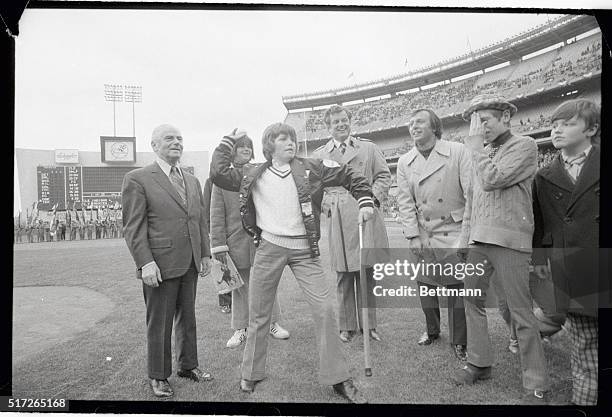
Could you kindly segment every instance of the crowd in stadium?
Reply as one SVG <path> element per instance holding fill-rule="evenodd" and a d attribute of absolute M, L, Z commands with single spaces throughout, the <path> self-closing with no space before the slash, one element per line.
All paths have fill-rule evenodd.
<path fill-rule="evenodd" d="M 539 169 L 549 165 L 559 153 L 554 147 L 547 147 L 543 149 L 541 147 L 538 151 L 538 157 L 537 161 Z M 399 209 L 396 196 L 389 194 L 387 198 L 381 206 L 381 207 L 386 218 L 396 218 Z M 392 186 L 397 186 L 397 175 L 392 172 Z M 406 153 L 410 148 L 403 150 L 400 154 Z M 385 156 L 389 156 L 386 153 Z"/>
<path fill-rule="evenodd" d="M 544 149 L 539 149 L 538 154 L 538 167 L 540 168 L 546 166 L 553 159 L 556 154 L 555 148 L 546 148 Z M 391 158 L 405 154 L 412 148 L 412 143 L 405 143 L 398 147 L 390 149 L 386 149 L 382 151 L 384 156 L 387 158 Z M 463 142 L 463 136 L 459 136 L 459 134 L 452 131 L 448 133 L 444 132 L 444 140 Z M 520 125 L 514 130 L 518 133 L 523 133 L 529 131 L 525 129 L 521 129 Z"/>
<path fill-rule="evenodd" d="M 545 67 L 539 66 L 530 70 L 529 59 L 523 63 L 515 64 L 516 68 L 508 78 L 502 67 L 498 78 L 481 84 L 480 79 L 486 76 L 488 80 L 495 72 L 411 93 L 399 94 L 394 97 L 348 106 L 354 116 L 354 125 L 359 127 L 386 128 L 403 121 L 403 117 L 412 109 L 421 108 L 432 108 L 441 114 L 454 113 L 460 108 L 465 106 L 467 100 L 475 95 L 498 91 L 509 97 L 526 94 L 559 83 L 564 83 L 583 75 L 601 70 L 601 41 L 587 39 L 562 47 L 555 51 L 548 52 L 542 56 L 547 58 L 548 63 Z M 325 130 L 325 125 L 322 119 L 323 111 L 312 111 L 305 122 L 305 130 L 312 133 Z M 533 121 L 523 121 L 526 130 L 547 125 L 538 119 Z M 563 55 L 564 48 L 575 48 L 581 46 L 581 50 Z M 527 73 L 522 71 L 522 65 L 526 66 Z M 558 54 L 553 58 L 548 56 Z M 539 57 L 530 59 L 544 59 Z"/>
<path fill-rule="evenodd" d="M 545 117 L 541 113 L 540 116 L 532 121 L 529 117 L 525 121 L 521 118 L 519 122 L 520 124 L 516 126 L 516 131 L 522 133 L 550 127 L 551 122 L 550 117 Z"/>

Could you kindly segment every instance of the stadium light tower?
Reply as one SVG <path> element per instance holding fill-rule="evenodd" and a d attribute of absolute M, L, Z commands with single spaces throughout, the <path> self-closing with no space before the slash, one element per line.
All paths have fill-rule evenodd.
<path fill-rule="evenodd" d="M 105 87 L 104 92 L 105 100 L 113 102 L 113 121 L 114 135 L 116 138 L 116 114 L 115 103 L 123 101 L 123 86 L 121 85 L 109 84 L 105 84 L 104 87 Z"/>
<path fill-rule="evenodd" d="M 125 102 L 132 102 L 133 128 L 133 137 L 135 137 L 135 103 L 142 103 L 142 86 L 126 85 L 125 88 Z"/>

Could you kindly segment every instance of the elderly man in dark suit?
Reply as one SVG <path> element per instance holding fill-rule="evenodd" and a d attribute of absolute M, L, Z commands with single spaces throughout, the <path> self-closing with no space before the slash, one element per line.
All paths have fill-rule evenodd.
<path fill-rule="evenodd" d="M 173 395 L 173 391 L 167 379 L 172 372 L 171 335 L 174 321 L 178 367 L 178 376 L 198 381 L 211 380 L 211 375 L 198 369 L 195 311 L 195 299 L 198 274 L 207 275 L 211 267 L 209 242 L 206 230 L 202 191 L 199 181 L 192 175 L 180 168 L 179 161 L 183 151 L 183 139 L 178 129 L 170 125 L 161 125 L 153 131 L 151 145 L 157 156 L 156 161 L 148 166 L 131 171 L 124 178 L 122 190 L 122 211 L 125 239 L 137 267 L 137 276 L 142 279 L 146 311 L 148 374 L 154 396 L 169 397 Z"/>

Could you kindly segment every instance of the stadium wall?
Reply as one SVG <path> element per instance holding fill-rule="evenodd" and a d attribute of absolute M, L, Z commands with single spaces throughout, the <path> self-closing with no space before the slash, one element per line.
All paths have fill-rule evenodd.
<path fill-rule="evenodd" d="M 21 210 L 25 212 L 26 207 L 31 207 L 32 203 L 38 201 L 38 188 L 37 167 L 41 166 L 50 167 L 113 167 L 118 165 L 101 163 L 101 152 L 83 151 L 78 151 L 78 164 L 59 164 L 55 162 L 55 150 L 39 150 L 16 148 L 15 153 L 19 186 L 19 192 L 14 194 L 19 200 Z M 181 161 L 182 165 L 194 168 L 194 174 L 200 181 L 203 187 L 204 181 L 208 178 L 209 168 L 209 151 L 194 151 L 192 152 L 184 152 Z M 135 164 L 120 165 L 136 168 L 145 166 L 155 161 L 156 155 L 152 152 L 137 152 Z"/>

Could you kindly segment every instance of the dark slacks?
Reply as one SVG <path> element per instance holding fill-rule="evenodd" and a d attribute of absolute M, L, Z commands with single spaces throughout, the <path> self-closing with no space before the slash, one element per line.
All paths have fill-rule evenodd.
<path fill-rule="evenodd" d="M 232 304 L 232 292 L 224 294 L 219 294 L 218 296 L 219 306 L 231 306 Z"/>
<path fill-rule="evenodd" d="M 529 279 L 529 285 L 530 293 L 535 303 L 539 309 L 535 310 L 534 314 L 538 320 L 538 329 L 542 335 L 550 335 L 555 333 L 560 330 L 565 321 L 565 313 L 558 311 L 555 299 L 554 285 L 552 279 L 541 279 L 536 276 L 534 272 L 530 272 Z M 511 316 L 507 301 L 499 296 L 500 290 L 495 290 L 498 297 L 498 304 L 500 313 L 510 330 L 510 338 L 517 340 L 515 324 L 511 320 Z"/>
<path fill-rule="evenodd" d="M 191 267 L 183 276 L 167 279 L 161 282 L 158 287 L 151 287 L 143 284 L 143 290 L 146 308 L 147 342 L 147 359 L 148 377 L 156 379 L 167 379 L 172 373 L 172 363 L 171 340 L 173 325 L 175 330 L 175 342 L 176 356 L 179 369 L 190 370 L 198 366 L 195 309 L 195 302 L 198 274 L 193 263 Z"/>
<path fill-rule="evenodd" d="M 337 288 L 338 310 L 339 329 L 355 331 L 363 328 L 362 317 L 362 299 L 360 279 L 360 271 L 354 271 L 352 272 L 337 272 Z M 373 273 L 373 268 L 369 267 L 366 270 L 366 281 L 368 292 L 368 312 L 369 326 L 371 329 L 376 328 L 377 324 L 376 311 L 376 298 L 373 294 L 373 289 L 375 285 L 375 281 L 372 277 Z"/>
<path fill-rule="evenodd" d="M 447 296 L 449 337 L 450 343 L 454 345 L 467 345 L 467 330 L 465 312 L 464 308 L 463 297 Z M 426 320 L 427 332 L 430 336 L 439 335 L 440 331 L 440 315 L 439 300 L 438 296 L 423 295 L 419 292 L 422 309 Z M 423 286 L 433 290 L 437 287 L 426 283 L 418 282 L 419 286 Z M 456 285 L 446 285 L 447 288 L 456 289 L 462 288 L 464 284 L 460 283 Z"/>

